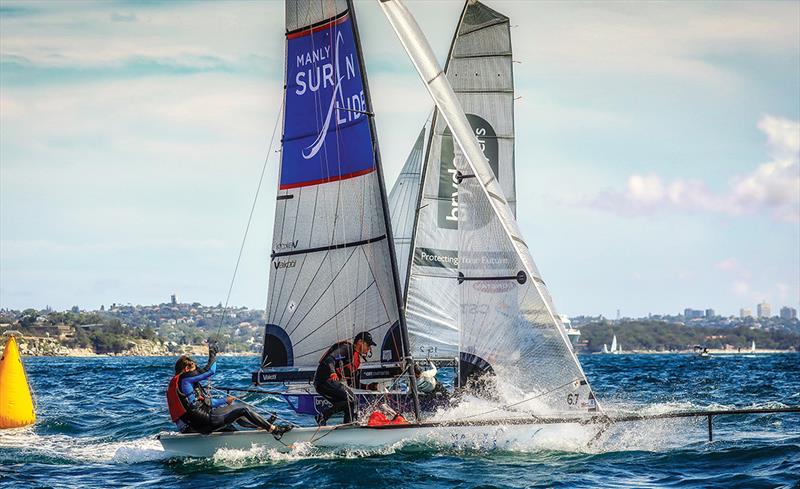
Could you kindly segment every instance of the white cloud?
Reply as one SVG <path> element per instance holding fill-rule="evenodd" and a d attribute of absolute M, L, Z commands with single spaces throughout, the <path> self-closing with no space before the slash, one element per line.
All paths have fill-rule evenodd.
<path fill-rule="evenodd" d="M 733 177 L 725 191 L 720 193 L 712 192 L 703 181 L 681 178 L 668 181 L 655 174 L 640 175 L 636 174 L 629 176 L 625 190 L 608 190 L 589 202 L 593 206 L 627 215 L 639 215 L 668 210 L 695 213 L 716 213 L 734 216 L 766 212 L 779 221 L 800 222 L 800 123 L 766 114 L 758 121 L 758 128 L 767 135 L 768 151 L 773 160 L 760 165 L 750 173 Z"/>

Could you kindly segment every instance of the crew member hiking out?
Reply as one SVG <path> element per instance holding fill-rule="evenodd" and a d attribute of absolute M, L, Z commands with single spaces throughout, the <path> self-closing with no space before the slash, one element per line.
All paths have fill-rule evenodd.
<path fill-rule="evenodd" d="M 181 356 L 175 364 L 175 374 L 169 382 L 166 394 L 170 417 L 181 433 L 199 433 L 208 434 L 215 431 L 228 431 L 235 430 L 232 426 L 233 422 L 242 427 L 266 430 L 278 438 L 291 429 L 291 426 L 281 426 L 273 424 L 275 417 L 266 420 L 248 406 L 239 403 L 235 404 L 232 397 L 212 399 L 201 382 L 215 375 L 217 347 L 209 345 L 208 361 L 205 367 L 199 368 L 191 358 L 185 355 Z"/>
<path fill-rule="evenodd" d="M 356 335 L 352 341 L 343 341 L 333 344 L 325 353 L 320 360 L 319 365 L 315 373 L 314 384 L 316 391 L 333 405 L 321 412 L 316 418 L 317 423 L 321 426 L 326 424 L 328 419 L 335 413 L 343 412 L 345 424 L 353 422 L 357 403 L 351 388 L 364 388 L 377 391 L 378 384 L 374 383 L 367 385 L 361 385 L 359 368 L 363 359 L 370 353 L 371 347 L 377 345 L 369 332 L 361 332 Z"/>

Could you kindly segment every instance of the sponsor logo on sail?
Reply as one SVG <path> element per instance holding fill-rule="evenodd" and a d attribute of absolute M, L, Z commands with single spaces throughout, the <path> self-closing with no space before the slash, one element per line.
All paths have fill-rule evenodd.
<path fill-rule="evenodd" d="M 459 190 L 458 173 L 460 168 L 463 172 L 468 172 L 468 166 L 464 160 L 463 156 L 456 146 L 449 128 L 446 128 L 443 134 L 440 155 L 440 167 L 438 195 L 439 199 L 438 210 L 438 227 L 446 229 L 458 229 L 459 215 L 459 207 L 458 198 Z M 493 127 L 483 118 L 474 114 L 465 114 L 482 150 L 496 177 L 498 172 L 498 145 L 496 133 Z M 481 227 L 487 222 L 474 222 L 474 228 Z"/>
<path fill-rule="evenodd" d="M 296 260 L 291 260 L 279 261 L 281 260 L 273 262 L 273 266 L 274 266 L 276 270 L 294 268 L 296 265 Z"/>
<path fill-rule="evenodd" d="M 287 250 L 296 249 L 298 245 L 299 241 L 300 240 L 296 240 L 294 241 L 282 243 L 277 243 L 275 247 L 277 251 L 283 251 Z"/>
<path fill-rule="evenodd" d="M 437 267 L 440 268 L 457 269 L 459 264 L 458 256 L 455 251 L 431 249 L 431 248 L 418 247 L 414 258 L 415 264 L 419 266 Z"/>
<path fill-rule="evenodd" d="M 315 140 L 302 151 L 302 157 L 307 160 L 311 159 L 318 154 L 331 127 L 331 123 L 334 117 L 337 126 L 361 117 L 366 107 L 364 90 L 344 96 L 342 83 L 344 79 L 350 80 L 356 77 L 355 58 L 353 53 L 344 56 L 344 70 L 342 70 L 341 55 L 341 49 L 344 44 L 344 38 L 341 31 L 336 31 L 336 38 L 333 58 L 331 59 L 331 46 L 324 46 L 296 56 L 297 69 L 301 70 L 296 73 L 295 80 L 296 84 L 295 95 L 302 96 L 308 94 L 313 96 L 322 88 L 332 87 L 324 121 Z M 325 60 L 329 61 L 321 64 Z"/>
<path fill-rule="evenodd" d="M 351 18 L 346 14 L 324 25 L 287 34 L 287 65 L 283 146 L 279 188 L 284 190 L 352 178 L 372 172 L 376 168 L 370 124 L 367 117 L 366 90 L 362 78 L 359 58 Z"/>

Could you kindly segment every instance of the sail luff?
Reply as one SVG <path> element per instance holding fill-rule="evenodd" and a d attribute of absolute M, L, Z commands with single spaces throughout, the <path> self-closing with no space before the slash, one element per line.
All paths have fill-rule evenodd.
<path fill-rule="evenodd" d="M 399 38 L 449 127 L 479 185 L 490 205 L 498 217 L 500 223 L 525 271 L 533 281 L 533 286 L 541 298 L 550 320 L 550 325 L 558 331 L 566 351 L 580 375 L 582 383 L 588 383 L 580 363 L 569 345 L 569 341 L 564 328 L 557 319 L 548 294 L 539 285 L 541 279 L 519 230 L 518 225 L 498 183 L 471 129 L 470 125 L 452 88 L 448 82 L 445 73 L 440 67 L 424 35 L 413 17 L 401 0 L 379 0 L 382 9 Z"/>
<path fill-rule="evenodd" d="M 404 311 L 402 293 L 399 277 L 397 259 L 395 251 L 391 217 L 389 212 L 388 201 L 380 155 L 377 133 L 374 121 L 374 116 L 368 116 L 371 133 L 379 187 L 389 252 L 391 260 L 391 268 L 399 322 L 402 335 L 403 358 L 407 371 L 412 394 L 416 421 L 420 422 L 420 410 L 418 397 L 409 340 Z M 352 0 L 347 0 L 348 8 L 352 17 L 354 35 L 356 42 L 356 50 L 360 65 L 365 67 L 355 11 Z M 371 101 L 367 73 L 363 69 L 362 74 L 364 90 L 367 108 L 371 110 L 373 106 Z"/>

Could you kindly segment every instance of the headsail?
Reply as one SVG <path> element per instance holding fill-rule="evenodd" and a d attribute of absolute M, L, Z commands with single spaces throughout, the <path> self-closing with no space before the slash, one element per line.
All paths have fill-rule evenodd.
<path fill-rule="evenodd" d="M 408 269 L 408 264 L 417 204 L 419 199 L 420 183 L 422 164 L 425 153 L 425 139 L 428 123 L 421 130 L 389 195 L 389 204 L 395 248 L 395 252 L 398 263 L 399 283 L 404 286 Z"/>
<path fill-rule="evenodd" d="M 433 120 L 433 133 L 423 172 L 422 193 L 412 248 L 411 276 L 408 283 L 406 310 L 412 352 L 417 357 L 458 358 L 458 334 L 457 319 L 459 307 L 458 290 L 455 281 L 459 259 L 458 249 L 460 205 L 457 164 L 458 150 L 446 123 L 436 109 Z M 515 194 L 512 54 L 509 18 L 476 1 L 465 3 L 450 49 L 445 67 L 446 74 L 487 159 L 514 212 Z"/>
<path fill-rule="evenodd" d="M 369 330 L 380 348 L 378 355 L 366 362 L 365 368 L 400 362 L 406 351 L 398 305 L 399 297 L 388 212 L 374 129 L 370 116 L 371 107 L 352 9 L 348 1 L 286 0 L 286 73 L 283 147 L 275 218 L 262 368 L 254 374 L 254 381 L 310 380 L 321 356 L 334 342 L 350 339 L 358 332 Z"/>
<path fill-rule="evenodd" d="M 591 411 L 596 409 L 595 399 L 580 365 L 569 345 L 566 333 L 557 316 L 548 292 L 519 229 L 503 191 L 488 162 L 453 91 L 417 23 L 400 0 L 381 0 L 380 4 L 452 132 L 463 157 L 455 161 L 464 163 L 459 185 L 459 248 L 458 279 L 461 304 L 459 318 L 462 345 L 466 351 L 461 361 L 473 365 L 476 373 L 491 369 L 509 385 L 515 386 L 526 399 L 535 400 L 541 411 Z"/>

